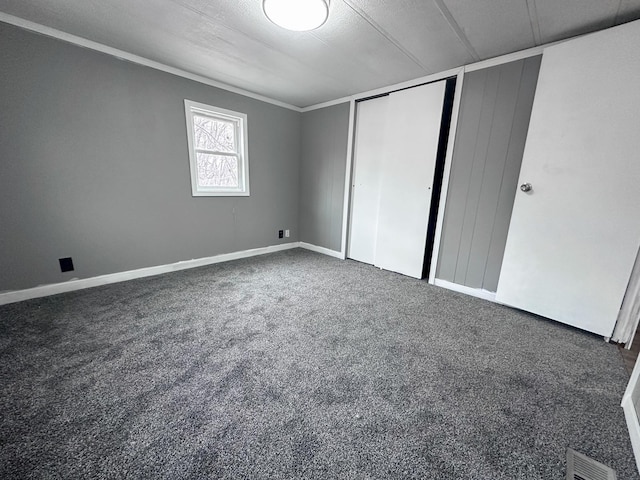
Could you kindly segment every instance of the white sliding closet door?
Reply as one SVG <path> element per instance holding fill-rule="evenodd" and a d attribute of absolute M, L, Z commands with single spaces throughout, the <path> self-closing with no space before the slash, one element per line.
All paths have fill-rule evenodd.
<path fill-rule="evenodd" d="M 354 161 L 352 185 L 352 198 L 349 237 L 348 257 L 369 264 L 375 264 L 377 228 L 380 193 L 381 165 L 385 155 L 384 146 L 384 135 L 387 112 L 388 97 L 385 96 L 357 103 L 357 109 L 354 148 Z"/>
<path fill-rule="evenodd" d="M 498 301 L 607 337 L 611 336 L 640 244 L 640 104 L 638 39 L 640 35 L 640 22 L 633 22 L 547 48 L 544 53 L 518 185 L 531 184 L 531 191 L 517 191 L 496 297 Z"/>
<path fill-rule="evenodd" d="M 382 164 L 375 265 L 382 268 L 417 278 L 422 277 L 435 167 L 438 148 L 446 82 L 442 81 L 396 92 L 389 95 L 386 117 L 385 142 L 385 152 Z"/>

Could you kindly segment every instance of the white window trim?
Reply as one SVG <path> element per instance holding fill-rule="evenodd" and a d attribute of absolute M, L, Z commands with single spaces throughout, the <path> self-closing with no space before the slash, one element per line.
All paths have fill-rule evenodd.
<path fill-rule="evenodd" d="M 186 122 L 192 192 L 192 196 L 250 196 L 249 179 L 247 119 L 246 114 L 192 101 L 185 99 L 185 118 Z M 198 113 L 238 122 L 240 126 L 236 131 L 238 148 L 239 170 L 239 187 L 235 188 L 215 187 L 198 187 L 196 152 L 194 140 L 193 115 Z M 226 152 L 221 154 L 228 155 Z"/>

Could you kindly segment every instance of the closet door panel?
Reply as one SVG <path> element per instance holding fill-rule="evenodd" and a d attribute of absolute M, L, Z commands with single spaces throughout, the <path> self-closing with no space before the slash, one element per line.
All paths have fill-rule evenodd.
<path fill-rule="evenodd" d="M 352 185 L 352 197 L 348 257 L 355 260 L 374 265 L 375 259 L 378 220 L 378 209 L 380 197 L 381 164 L 385 157 L 384 148 L 384 133 L 387 114 L 388 97 L 382 97 L 357 103 L 356 128 L 354 146 L 354 163 Z"/>
<path fill-rule="evenodd" d="M 544 53 L 519 180 L 520 185 L 530 183 L 533 189 L 529 192 L 517 191 L 496 297 L 498 301 L 608 337 L 612 333 L 640 243 L 640 163 L 638 155 L 640 151 L 640 89 L 636 86 L 640 73 L 640 57 L 637 52 L 637 40 L 640 36 L 640 22 L 633 22 L 547 48 Z"/>
<path fill-rule="evenodd" d="M 375 266 L 417 278 L 422 278 L 431 199 L 446 82 L 442 81 L 389 94 L 387 109 L 385 136 L 385 155 L 382 163 Z"/>

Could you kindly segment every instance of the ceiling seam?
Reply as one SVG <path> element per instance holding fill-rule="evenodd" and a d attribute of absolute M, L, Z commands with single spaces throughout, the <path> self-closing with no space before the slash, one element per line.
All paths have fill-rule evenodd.
<path fill-rule="evenodd" d="M 481 59 L 476 51 L 451 13 L 442 0 L 433 0 L 435 4 L 445 18 L 447 22 L 458 38 L 462 43 L 465 47 L 470 55 L 475 61 L 479 61 Z"/>
<path fill-rule="evenodd" d="M 241 30 L 228 25 L 212 17 L 206 13 L 179 0 L 170 0 L 175 4 L 180 6 L 200 16 L 210 23 L 216 25 L 221 25 L 242 35 L 245 37 L 262 45 L 277 53 L 282 55 L 298 64 L 315 72 L 319 72 L 326 78 L 331 79 L 338 84 L 342 83 L 341 79 L 326 75 L 325 71 L 318 70 L 311 65 L 300 61 L 299 59 L 285 53 L 276 47 L 247 34 Z"/>
<path fill-rule="evenodd" d="M 334 55 L 339 55 L 346 61 L 353 63 L 357 63 L 361 69 L 365 69 L 372 74 L 378 73 L 373 69 L 365 62 L 364 62 L 356 55 L 350 53 L 346 53 L 342 51 L 339 47 L 327 41 L 316 34 L 313 31 L 308 33 L 324 46 L 330 49 L 334 52 Z"/>
<path fill-rule="evenodd" d="M 347 6 L 368 23 L 381 35 L 388 41 L 391 43 L 407 57 L 413 62 L 426 72 L 431 71 L 422 62 L 404 47 L 403 47 L 401 43 L 379 25 L 370 17 L 365 12 L 354 5 L 348 0 L 342 0 L 345 5 Z"/>
<path fill-rule="evenodd" d="M 535 2 L 535 0 L 526 0 L 530 23 L 536 46 L 538 46 L 542 44 L 541 32 L 540 31 L 539 19 Z"/>

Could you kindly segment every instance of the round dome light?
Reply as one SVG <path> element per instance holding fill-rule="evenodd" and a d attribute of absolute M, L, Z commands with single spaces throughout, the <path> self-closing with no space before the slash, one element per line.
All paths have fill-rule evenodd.
<path fill-rule="evenodd" d="M 277 25 L 283 28 L 294 31 L 306 31 L 315 29 L 321 26 L 327 20 L 329 7 L 329 0 L 263 0 L 263 10 L 268 19 Z"/>

